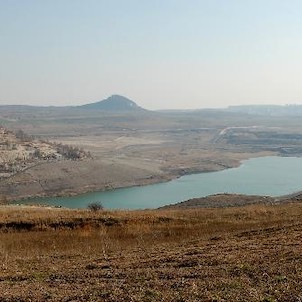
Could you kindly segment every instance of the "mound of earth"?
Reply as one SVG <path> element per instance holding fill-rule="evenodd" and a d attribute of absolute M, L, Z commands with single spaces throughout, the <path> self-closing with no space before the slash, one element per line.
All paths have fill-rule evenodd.
<path fill-rule="evenodd" d="M 136 104 L 136 103 L 129 99 L 123 96 L 117 95 L 113 95 L 108 98 L 104 100 L 97 102 L 80 106 L 79 105 L 80 108 L 97 110 L 114 111 L 140 111 L 145 110 Z"/>
<path fill-rule="evenodd" d="M 236 206 L 240 206 L 250 204 L 257 204 L 261 203 L 270 204 L 276 202 L 275 198 L 267 196 L 248 195 L 236 194 L 217 194 L 199 198 L 195 198 L 175 204 L 162 207 L 162 209 L 168 209 L 191 208 L 216 208 Z"/>

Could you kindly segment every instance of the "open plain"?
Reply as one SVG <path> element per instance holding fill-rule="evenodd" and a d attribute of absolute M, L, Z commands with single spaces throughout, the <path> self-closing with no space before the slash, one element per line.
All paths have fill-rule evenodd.
<path fill-rule="evenodd" d="M 212 171 L 238 166 L 243 159 L 267 155 L 298 156 L 302 155 L 302 144 L 301 135 L 302 123 L 300 118 L 289 116 L 265 116 L 231 112 L 224 110 L 171 111 L 157 112 L 144 110 L 131 112 L 92 110 L 73 107 L 50 107 L 2 106 L 0 117 L 1 124 L 16 131 L 22 130 L 38 139 L 52 143 L 68 145 L 90 153 L 92 157 L 76 160 L 45 160 L 8 178 L 2 179 L 0 183 L 0 195 L 7 200 L 15 200 L 35 196 L 71 195 L 91 191 L 102 190 L 167 181 L 185 174 Z"/>

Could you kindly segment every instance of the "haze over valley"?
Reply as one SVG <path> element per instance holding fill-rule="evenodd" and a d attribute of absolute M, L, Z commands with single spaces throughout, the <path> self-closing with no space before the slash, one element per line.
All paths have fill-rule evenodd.
<path fill-rule="evenodd" d="M 7 128 L 17 132 L 21 130 L 28 135 L 56 146 L 63 145 L 69 146 L 90 155 L 62 160 L 53 155 L 43 158 L 31 166 L 27 164 L 26 156 L 19 161 L 18 173 L 12 173 L 1 182 L 1 194 L 7 199 L 17 199 L 38 196 L 50 196 L 72 194 L 166 181 L 185 174 L 220 170 L 240 165 L 241 160 L 253 157 L 272 155 L 291 156 L 300 156 L 302 151 L 300 119 L 292 116 L 292 112 L 280 114 L 281 107 L 272 107 L 272 111 L 277 113 L 268 115 L 239 111 L 229 108 L 222 110 L 208 109 L 192 111 L 152 111 L 144 109 L 135 102 L 123 96 L 113 95 L 107 99 L 81 106 L 53 107 L 1 106 L 0 123 Z M 12 165 L 4 160 L 11 161 L 2 151 L 3 165 Z M 31 143 L 26 141 L 27 149 Z"/>
<path fill-rule="evenodd" d="M 302 0 L 258 0 L 168 0 L 164 1 L 110 0 L 18 1 L 0 0 L 0 302 L 56 302 L 61 301 L 92 302 L 302 302 L 302 183 L 301 179 L 302 161 L 302 41 Z"/>

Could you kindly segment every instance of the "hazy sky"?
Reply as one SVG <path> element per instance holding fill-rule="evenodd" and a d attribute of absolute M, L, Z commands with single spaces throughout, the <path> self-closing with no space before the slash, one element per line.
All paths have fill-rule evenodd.
<path fill-rule="evenodd" d="M 112 94 L 120 94 L 126 96 L 148 109 L 223 107 L 236 104 L 266 103 L 285 104 L 302 102 L 302 0 L 94 0 L 0 0 L 0 104 L 30 104 L 51 105 L 80 104 L 104 99 Z"/>

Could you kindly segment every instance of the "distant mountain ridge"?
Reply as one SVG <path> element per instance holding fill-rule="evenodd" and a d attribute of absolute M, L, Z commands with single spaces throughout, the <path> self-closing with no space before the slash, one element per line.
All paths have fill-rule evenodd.
<path fill-rule="evenodd" d="M 139 106 L 133 101 L 123 96 L 119 95 L 112 95 L 106 99 L 93 103 L 78 106 L 78 108 L 87 109 L 97 110 L 114 111 L 142 111 L 146 110 Z"/>
<path fill-rule="evenodd" d="M 302 114 L 302 105 L 239 105 L 235 106 L 229 106 L 226 111 L 237 113 L 244 113 L 257 115 L 276 116 L 301 116 Z"/>

